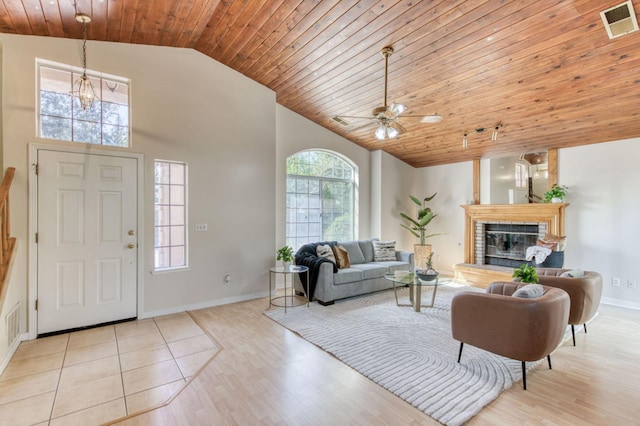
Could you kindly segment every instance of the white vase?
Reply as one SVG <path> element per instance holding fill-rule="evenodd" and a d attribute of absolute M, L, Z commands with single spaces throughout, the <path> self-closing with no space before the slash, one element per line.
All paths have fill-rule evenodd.
<path fill-rule="evenodd" d="M 562 203 L 563 201 L 563 199 L 558 197 L 553 197 L 551 201 L 553 202 L 551 203 Z"/>
<path fill-rule="evenodd" d="M 282 264 L 284 268 L 285 269 L 289 269 L 290 265 L 291 267 L 291 262 L 289 261 L 283 261 Z"/>

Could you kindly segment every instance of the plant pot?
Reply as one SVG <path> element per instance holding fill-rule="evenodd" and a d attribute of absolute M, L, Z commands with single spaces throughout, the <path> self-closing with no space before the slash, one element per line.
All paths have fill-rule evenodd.
<path fill-rule="evenodd" d="M 414 270 L 426 270 L 426 263 L 429 256 L 432 250 L 432 246 L 428 244 L 414 244 Z"/>
<path fill-rule="evenodd" d="M 425 281 L 432 281 L 436 279 L 440 273 L 436 272 L 416 271 L 416 274 L 420 280 Z"/>
<path fill-rule="evenodd" d="M 553 197 L 551 200 L 552 203 L 562 203 L 563 201 L 563 199 L 558 197 Z"/>
<path fill-rule="evenodd" d="M 291 267 L 292 262 L 290 261 L 283 261 L 282 264 L 284 268 L 285 269 L 289 269 L 290 265 Z"/>

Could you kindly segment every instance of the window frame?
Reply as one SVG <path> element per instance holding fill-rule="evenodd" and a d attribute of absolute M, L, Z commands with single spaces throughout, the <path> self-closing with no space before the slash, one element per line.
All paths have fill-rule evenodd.
<path fill-rule="evenodd" d="M 289 211 L 291 208 L 288 203 L 289 193 L 289 179 L 313 181 L 318 181 L 320 194 L 319 200 L 320 220 L 319 224 L 320 228 L 320 241 L 324 239 L 323 235 L 324 233 L 322 217 L 324 213 L 324 206 L 325 200 L 323 196 L 323 184 L 339 182 L 349 184 L 351 192 L 350 197 L 352 203 L 351 208 L 351 221 L 350 225 L 352 232 L 350 240 L 354 240 L 358 234 L 358 200 L 359 198 L 358 169 L 357 165 L 348 158 L 340 154 L 333 151 L 322 149 L 309 149 L 294 153 L 288 156 L 285 161 L 285 238 L 287 245 L 292 246 L 296 250 L 301 246 L 298 244 L 299 236 L 290 236 L 288 232 L 290 224 L 297 224 L 297 221 L 293 222 L 289 221 Z M 287 164 L 290 158 L 304 154 L 313 152 L 334 157 L 343 162 L 350 167 L 351 179 L 331 177 L 321 175 L 301 174 L 293 174 L 287 173 Z M 292 194 L 298 194 L 297 190 Z"/>
<path fill-rule="evenodd" d="M 41 94 L 41 68 L 43 67 L 63 72 L 70 72 L 70 81 L 69 92 L 73 91 L 73 74 L 81 74 L 85 71 L 83 68 L 51 61 L 39 58 L 36 58 L 36 127 L 36 138 L 48 140 L 57 140 L 67 142 L 105 147 L 119 149 L 128 149 L 132 147 L 132 119 L 131 96 L 131 81 L 126 78 L 114 75 L 90 70 L 86 69 L 86 74 L 91 79 L 100 81 L 100 91 L 99 100 L 101 109 L 99 122 L 74 118 L 73 109 L 73 98 L 71 109 L 71 139 L 53 139 L 42 136 L 42 117 Z M 112 81 L 127 85 L 127 118 L 128 122 L 127 126 L 117 125 L 109 123 L 105 123 L 102 111 L 102 84 L 104 80 Z M 74 139 L 74 124 L 79 122 L 96 123 L 100 126 L 100 143 L 95 143 Z M 104 125 L 112 126 L 127 127 L 127 142 L 126 146 L 104 144 Z M 44 115 L 48 117 L 55 117 L 48 114 Z"/>
<path fill-rule="evenodd" d="M 158 159 L 154 159 L 154 164 L 153 171 L 154 177 L 153 181 L 154 187 L 154 240 L 153 263 L 153 274 L 182 271 L 190 269 L 189 258 L 189 243 L 188 232 L 189 228 L 188 217 L 188 165 L 185 161 L 181 161 Z M 156 167 L 158 163 L 183 165 L 184 169 L 183 198 L 184 213 L 182 225 L 160 225 L 165 227 L 182 226 L 184 238 L 184 261 L 183 265 L 163 267 L 158 267 L 156 257 L 156 250 L 161 247 L 177 247 L 180 245 L 172 246 L 170 241 L 169 246 L 158 246 L 157 233 L 158 224 L 157 223 L 157 207 L 159 204 L 156 200 L 156 194 L 159 184 L 164 185 L 166 184 L 157 182 Z M 168 206 L 175 205 L 181 204 L 168 204 Z M 177 187 L 181 184 L 175 184 Z M 171 220 L 170 215 L 168 220 Z M 172 185 L 170 182 L 168 185 Z"/>

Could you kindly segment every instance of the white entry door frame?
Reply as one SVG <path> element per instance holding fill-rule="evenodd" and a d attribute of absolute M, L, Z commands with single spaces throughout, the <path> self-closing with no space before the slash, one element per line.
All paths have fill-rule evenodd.
<path fill-rule="evenodd" d="M 38 151 L 53 151 L 80 154 L 130 158 L 136 160 L 137 170 L 137 250 L 137 309 L 138 315 L 143 312 L 144 276 L 144 249 L 143 244 L 144 240 L 143 229 L 144 210 L 143 206 L 144 196 L 144 158 L 142 154 L 109 150 L 101 148 L 95 148 L 90 145 L 79 147 L 61 146 L 42 144 L 29 144 L 29 229 L 28 233 L 29 253 L 28 318 L 28 332 L 30 340 L 36 338 L 38 333 L 38 313 L 36 307 L 36 301 L 38 293 L 38 248 L 36 241 L 38 210 L 38 193 L 36 167 L 38 156 Z"/>

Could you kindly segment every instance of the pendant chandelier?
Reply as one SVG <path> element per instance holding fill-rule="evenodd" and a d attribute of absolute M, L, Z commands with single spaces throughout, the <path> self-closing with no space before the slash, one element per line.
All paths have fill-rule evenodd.
<path fill-rule="evenodd" d="M 91 17 L 83 13 L 76 13 L 75 17 L 76 21 L 83 24 L 83 46 L 82 50 L 83 66 L 83 75 L 73 83 L 73 89 L 71 93 L 72 97 L 77 98 L 80 103 L 82 110 L 90 110 L 94 101 L 99 99 L 93 86 L 86 73 L 87 68 L 86 61 L 87 24 L 91 22 Z"/>

